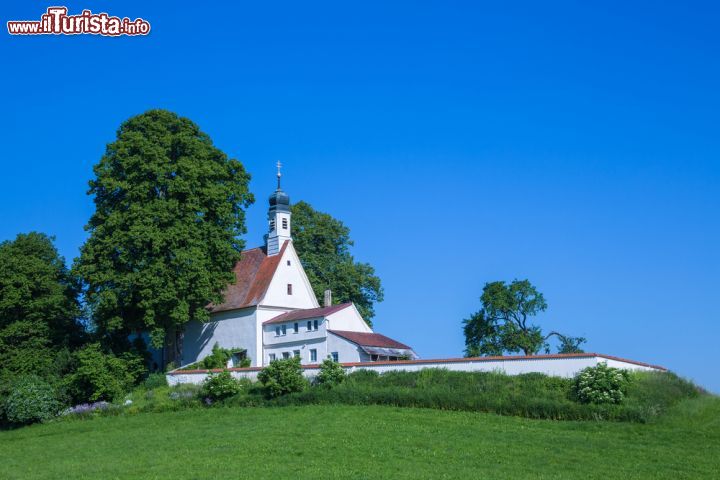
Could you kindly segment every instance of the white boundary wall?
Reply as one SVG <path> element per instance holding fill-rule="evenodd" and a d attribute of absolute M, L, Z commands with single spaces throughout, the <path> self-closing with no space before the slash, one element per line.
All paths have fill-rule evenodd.
<path fill-rule="evenodd" d="M 347 363 L 342 365 L 348 373 L 358 370 L 371 370 L 380 373 L 391 371 L 417 371 L 429 368 L 437 368 L 455 371 L 497 371 L 512 375 L 531 373 L 542 373 L 550 376 L 573 377 L 582 369 L 605 362 L 611 367 L 629 370 L 656 371 L 665 371 L 662 367 L 600 354 L 591 353 L 587 354 L 546 355 L 507 357 L 465 358 L 461 359 L 421 360 L 388 362 Z M 175 385 L 184 383 L 201 384 L 210 372 L 206 370 L 183 371 L 175 370 L 167 374 L 168 385 Z M 231 375 L 236 378 L 246 378 L 256 381 L 261 368 L 230 368 Z M 313 378 L 318 374 L 320 367 L 313 365 L 303 366 L 304 377 Z"/>

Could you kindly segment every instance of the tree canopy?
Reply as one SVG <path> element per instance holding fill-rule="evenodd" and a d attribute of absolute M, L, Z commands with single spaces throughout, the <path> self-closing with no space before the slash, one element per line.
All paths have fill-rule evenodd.
<path fill-rule="evenodd" d="M 371 326 L 374 315 L 374 303 L 383 301 L 383 291 L 379 277 L 375 275 L 375 270 L 370 264 L 357 262 L 349 251 L 354 242 L 350 239 L 350 229 L 339 220 L 326 213 L 317 211 L 307 202 L 301 201 L 292 206 L 293 230 L 293 243 L 298 253 L 318 300 L 322 304 L 324 290 L 331 289 L 334 303 L 354 302 L 366 322 Z"/>
<path fill-rule="evenodd" d="M 95 211 L 86 227 L 89 236 L 74 267 L 85 283 L 85 296 L 100 337 L 126 338 L 129 332 L 137 330 L 150 331 L 154 346 L 166 345 L 175 352 L 166 358 L 176 358 L 184 324 L 190 320 L 209 321 L 208 303 L 222 301 L 222 290 L 234 280 L 231 270 L 245 244 L 239 237 L 245 233 L 245 210 L 254 200 L 248 189 L 250 176 L 238 160 L 228 158 L 193 121 L 164 110 L 151 110 L 126 121 L 119 127 L 116 140 L 108 145 L 105 153 L 94 169 L 95 178 L 90 183 L 89 194 L 94 196 Z"/>
<path fill-rule="evenodd" d="M 527 280 L 515 280 L 509 284 L 503 281 L 490 282 L 485 285 L 481 299 L 482 309 L 463 321 L 466 341 L 466 356 L 498 355 L 521 352 L 527 355 L 537 354 L 543 349 L 549 353 L 549 338 L 556 337 L 560 343 L 558 349 L 560 353 L 581 353 L 580 345 L 587 341 L 582 337 L 571 337 L 552 330 L 545 336 L 540 327 L 531 323 L 531 318 L 547 309 L 547 304 L 543 295 Z"/>
<path fill-rule="evenodd" d="M 84 329 L 80 322 L 81 311 L 78 300 L 78 283 L 69 273 L 62 258 L 53 244 L 53 238 L 41 233 L 32 232 L 27 234 L 20 234 L 13 240 L 0 243 L 0 380 L 24 374 L 51 375 L 56 355 L 64 348 L 77 346 L 83 339 Z"/>

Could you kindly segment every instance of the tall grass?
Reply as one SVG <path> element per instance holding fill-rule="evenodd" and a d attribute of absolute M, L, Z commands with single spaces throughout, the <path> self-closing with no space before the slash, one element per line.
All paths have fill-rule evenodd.
<path fill-rule="evenodd" d="M 380 375 L 375 372 L 362 370 L 350 374 L 342 384 L 332 387 L 315 385 L 303 391 L 269 399 L 261 384 L 244 382 L 241 393 L 215 404 L 220 406 L 269 407 L 316 404 L 375 405 L 428 408 L 446 410 L 485 412 L 539 419 L 570 420 L 602 420 L 644 422 L 653 421 L 681 400 L 700 396 L 703 392 L 693 384 L 669 372 L 638 372 L 631 375 L 625 399 L 620 405 L 591 405 L 578 402 L 574 394 L 574 380 L 548 376 L 536 373 L 512 376 L 495 372 L 455 372 L 442 369 L 428 369 L 415 372 L 392 371 Z M 161 386 L 153 389 L 148 385 L 137 389 L 125 398 L 125 404 L 93 415 L 109 415 L 172 411 L 203 407 L 205 403 L 201 397 L 199 385 L 180 385 L 175 387 Z"/>
<path fill-rule="evenodd" d="M 645 422 L 651 421 L 680 400 L 698 395 L 698 387 L 670 373 L 648 372 L 633 374 L 625 403 L 618 405 L 592 405 L 578 403 L 573 396 L 574 380 L 548 376 L 536 373 L 512 376 L 491 372 L 456 372 L 440 369 L 427 369 L 417 372 L 388 372 L 381 375 L 368 371 L 358 371 L 348 376 L 345 382 L 332 388 L 313 387 L 304 391 L 269 400 L 263 399 L 251 390 L 228 401 L 229 405 L 263 405 L 274 406 L 318 404 L 377 405 L 430 408 L 445 410 L 489 412 L 530 418 L 564 420 L 607 420 Z"/>

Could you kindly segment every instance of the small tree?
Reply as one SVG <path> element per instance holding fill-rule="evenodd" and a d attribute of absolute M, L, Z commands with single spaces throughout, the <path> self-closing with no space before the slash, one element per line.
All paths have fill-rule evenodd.
<path fill-rule="evenodd" d="M 146 373 L 143 358 L 128 351 L 118 356 L 103 351 L 99 343 L 94 343 L 86 346 L 73 355 L 73 372 L 64 379 L 67 388 L 74 401 L 79 402 L 106 400 L 111 401 L 129 391 Z"/>
<path fill-rule="evenodd" d="M 331 358 L 327 358 L 320 364 L 320 371 L 315 380 L 318 385 L 326 385 L 330 386 L 337 385 L 343 382 L 346 377 L 346 373 L 342 366 Z"/>
<path fill-rule="evenodd" d="M 297 356 L 286 359 L 281 359 L 273 361 L 258 374 L 258 379 L 265 387 L 269 397 L 276 397 L 290 393 L 302 391 L 307 385 L 307 381 L 303 375 L 300 360 Z"/>

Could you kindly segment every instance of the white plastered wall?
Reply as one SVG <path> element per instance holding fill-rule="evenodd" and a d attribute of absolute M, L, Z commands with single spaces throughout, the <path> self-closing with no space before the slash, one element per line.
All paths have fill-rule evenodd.
<path fill-rule="evenodd" d="M 187 324 L 183 339 L 182 358 L 182 365 L 194 363 L 210 354 L 215 343 L 224 348 L 244 348 L 251 359 L 253 365 L 258 365 L 256 321 L 255 307 L 235 310 L 213 314 L 211 322 L 204 323 L 192 321 Z"/>

